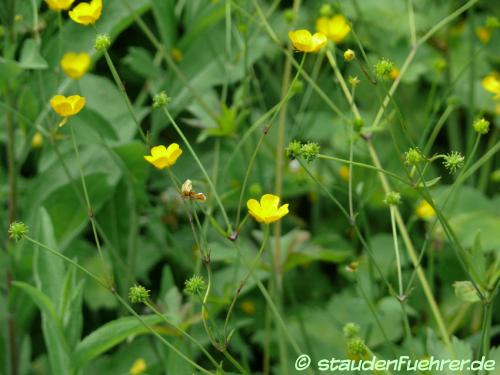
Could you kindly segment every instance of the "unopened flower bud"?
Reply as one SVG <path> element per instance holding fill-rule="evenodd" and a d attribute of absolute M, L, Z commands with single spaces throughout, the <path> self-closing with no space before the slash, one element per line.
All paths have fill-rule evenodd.
<path fill-rule="evenodd" d="M 349 62 L 354 60 L 356 57 L 355 52 L 351 49 L 347 49 L 344 53 L 343 55 L 345 60 Z"/>

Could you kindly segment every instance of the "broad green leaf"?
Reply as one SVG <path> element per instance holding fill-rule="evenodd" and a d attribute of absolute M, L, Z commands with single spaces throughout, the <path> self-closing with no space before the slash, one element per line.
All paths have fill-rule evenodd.
<path fill-rule="evenodd" d="M 62 328 L 61 322 L 57 314 L 55 306 L 53 305 L 48 296 L 41 291 L 26 283 L 17 281 L 12 284 L 28 294 L 33 301 L 39 308 L 42 312 L 42 329 L 49 357 L 50 365 L 53 373 L 58 374 L 66 374 L 69 370 L 69 353 L 68 346 Z"/>
<path fill-rule="evenodd" d="M 136 317 L 125 317 L 113 321 L 103 325 L 83 339 L 78 345 L 72 357 L 72 366 L 76 369 L 80 368 L 84 365 L 103 353 L 130 337 L 150 332 Z M 148 325 L 153 326 L 163 321 L 163 318 L 158 316 L 142 316 L 142 318 Z"/>
<path fill-rule="evenodd" d="M 20 66 L 25 69 L 35 69 L 33 70 L 42 69 L 47 69 L 48 65 L 45 59 L 40 54 L 39 46 L 34 39 L 27 39 L 24 43 L 21 51 L 20 62 Z"/>
<path fill-rule="evenodd" d="M 65 270 L 64 261 L 46 250 L 35 245 L 34 248 L 33 269 L 34 277 L 36 282 L 37 288 L 48 296 L 58 312 L 60 308 L 61 298 L 63 287 Z M 45 208 L 40 208 L 31 228 L 33 228 L 34 236 L 40 242 L 53 249 L 59 249 L 54 234 L 54 228 L 50 216 Z"/>

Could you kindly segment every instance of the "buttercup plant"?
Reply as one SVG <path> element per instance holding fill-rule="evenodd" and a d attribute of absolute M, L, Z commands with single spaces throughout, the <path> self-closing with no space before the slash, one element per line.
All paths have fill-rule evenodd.
<path fill-rule="evenodd" d="M 0 167 L 5 215 L 0 215 L 6 252 L 0 255 L 2 325 L 0 343 L 0 374 L 19 375 L 28 367 L 54 374 L 124 371 L 129 373 L 290 374 L 306 355 L 316 362 L 319 348 L 329 341 L 330 351 L 354 359 L 439 356 L 443 359 L 497 359 L 495 332 L 500 283 L 498 241 L 490 230 L 497 227 L 495 199 L 498 170 L 498 123 L 500 86 L 494 51 L 499 29 L 493 3 L 467 0 L 459 4 L 428 4 L 423 8 L 409 0 L 403 7 L 345 2 L 326 3 L 245 1 L 167 2 L 160 6 L 128 0 L 44 0 L 26 8 L 13 0 L 6 0 L 0 67 L 0 114 L 5 125 L 0 141 L 6 154 Z M 58 128 L 77 115 L 74 125 Z M 303 373 L 314 373 L 313 363 Z M 403 27 L 391 27 L 396 18 Z"/>

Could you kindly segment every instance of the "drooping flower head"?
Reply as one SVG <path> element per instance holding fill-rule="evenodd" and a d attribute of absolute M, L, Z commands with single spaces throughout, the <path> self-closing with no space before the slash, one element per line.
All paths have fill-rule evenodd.
<path fill-rule="evenodd" d="M 326 17 L 321 17 L 317 19 L 316 26 L 316 30 L 321 33 L 325 35 L 327 38 L 336 43 L 340 43 L 347 35 L 351 30 L 350 26 L 347 22 L 346 18 L 342 15 L 338 14 L 330 18 Z"/>
<path fill-rule="evenodd" d="M 91 60 L 89 55 L 84 52 L 80 53 L 68 52 L 63 57 L 60 62 L 61 67 L 67 76 L 74 79 L 80 79 L 88 70 L 90 66 Z"/>
<path fill-rule="evenodd" d="M 50 104 L 53 110 L 64 119 L 59 125 L 62 126 L 66 123 L 67 118 L 73 116 L 77 114 L 82 110 L 85 105 L 85 98 L 78 95 L 74 95 L 66 97 L 62 95 L 56 95 L 50 100 Z"/>
<path fill-rule="evenodd" d="M 81 3 L 79 4 L 69 12 L 69 17 L 75 22 L 84 25 L 94 24 L 100 18 L 102 11 L 102 0 L 93 0 L 89 3 Z"/>
<path fill-rule="evenodd" d="M 249 199 L 247 202 L 247 207 L 251 216 L 255 218 L 258 222 L 262 223 L 267 224 L 271 223 L 280 219 L 289 213 L 288 204 L 286 204 L 279 206 L 280 200 L 278 196 L 270 194 L 266 194 L 261 197 L 260 202 L 254 199 Z"/>
<path fill-rule="evenodd" d="M 156 146 L 151 149 L 151 155 L 144 156 L 144 159 L 158 169 L 162 169 L 170 167 L 175 164 L 178 158 L 182 153 L 182 151 L 177 143 L 173 143 L 166 147 L 163 145 Z"/>
<path fill-rule="evenodd" d="M 50 9 L 55 11 L 68 10 L 71 6 L 75 0 L 45 0 Z"/>
<path fill-rule="evenodd" d="M 300 29 L 301 30 L 289 31 L 288 35 L 290 39 L 295 50 L 303 52 L 317 52 L 326 45 L 327 41 L 326 36 L 320 33 L 311 34 L 308 30 Z"/>

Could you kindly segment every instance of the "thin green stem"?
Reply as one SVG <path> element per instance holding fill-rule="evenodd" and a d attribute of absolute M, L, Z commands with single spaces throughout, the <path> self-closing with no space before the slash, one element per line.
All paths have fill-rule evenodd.
<path fill-rule="evenodd" d="M 149 141 L 141 126 L 139 121 L 135 113 L 131 102 L 128 96 L 124 85 L 109 54 L 107 50 L 104 51 L 104 56 L 111 73 L 121 95 L 127 107 L 128 111 L 134 122 L 140 134 L 143 141 L 146 145 L 149 145 Z"/>
<path fill-rule="evenodd" d="M 227 313 L 225 320 L 224 327 L 224 335 L 227 341 L 228 335 L 228 331 L 227 331 L 230 319 L 232 313 L 237 300 L 240 295 L 242 290 L 251 274 L 254 272 L 259 262 L 263 252 L 265 249 L 267 242 L 269 238 L 269 225 L 265 225 L 264 231 L 264 235 L 262 243 L 257 255 L 249 269 L 243 278 L 240 282 L 232 301 Z"/>
<path fill-rule="evenodd" d="M 186 137 L 176 122 L 171 115 L 169 111 L 166 107 L 162 107 L 165 115 L 169 120 L 183 141 L 198 165 L 205 178 L 207 181 L 222 214 L 227 227 L 228 234 L 231 234 L 233 231 L 232 226 L 228 218 L 226 211 L 211 179 L 206 169 L 201 162 L 199 158 Z"/>
<path fill-rule="evenodd" d="M 165 314 L 161 313 L 158 309 L 152 302 L 148 300 L 144 303 L 157 315 L 163 319 L 167 324 L 171 326 L 177 330 L 183 335 L 200 349 L 215 367 L 220 369 L 220 366 L 210 353 L 205 349 L 203 345 L 186 331 L 181 328 L 168 319 Z"/>
<path fill-rule="evenodd" d="M 80 177 L 86 205 L 87 209 L 87 214 L 89 218 L 91 225 L 94 238 L 98 251 L 100 257 L 104 266 L 106 264 L 104 258 L 96 228 L 93 209 L 90 200 L 85 179 L 78 146 L 77 144 L 73 126 L 69 125 L 73 146 L 75 151 L 76 159 L 79 170 Z"/>

